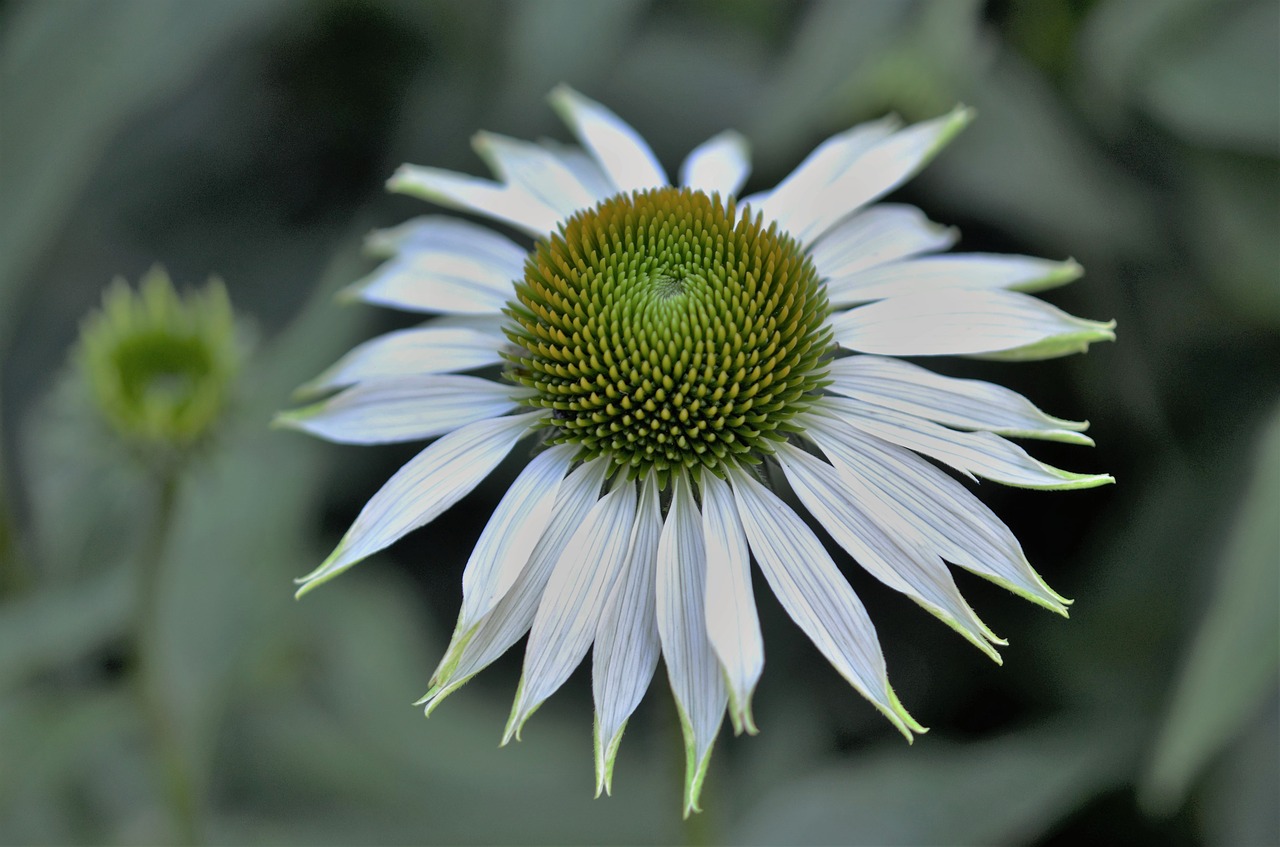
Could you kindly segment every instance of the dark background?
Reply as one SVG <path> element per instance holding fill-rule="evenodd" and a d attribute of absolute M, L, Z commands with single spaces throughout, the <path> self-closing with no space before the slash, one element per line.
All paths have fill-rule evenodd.
<path fill-rule="evenodd" d="M 222 276 L 254 349 L 216 451 L 185 479 L 164 589 L 163 668 L 200 792 L 206 837 L 222 843 L 1031 843 L 1265 844 L 1277 842 L 1280 488 L 1280 6 L 1266 0 L 743 1 L 305 2 L 298 0 L 8 0 L 0 5 L 0 843 L 160 843 L 173 837 L 130 683 L 134 559 L 155 507 L 150 490 L 98 437 L 64 370 L 80 322 L 113 276 L 135 280 L 157 261 L 183 286 Z M 318 564 L 377 486 L 415 449 L 334 447 L 266 428 L 291 391 L 360 339 L 409 322 L 404 316 L 332 303 L 332 291 L 367 272 L 361 237 L 427 208 L 383 191 L 383 180 L 403 161 L 481 172 L 468 140 L 477 129 L 567 139 L 544 97 L 561 80 L 610 106 L 646 136 L 670 171 L 695 144 L 729 126 L 752 140 L 755 171 L 746 191 L 773 185 L 826 135 L 890 110 L 916 121 L 966 102 L 978 120 L 897 197 L 962 230 L 961 248 L 1077 258 L 1086 278 L 1048 298 L 1077 315 L 1118 321 L 1118 342 L 1048 363 L 944 365 L 1020 389 L 1053 415 L 1092 420 L 1097 449 L 1035 444 L 1035 455 L 1070 470 L 1114 472 L 1118 486 L 1072 494 L 980 488 L 1054 588 L 1077 601 L 1067 622 L 962 573 L 961 585 L 983 618 L 1010 641 L 1003 669 L 841 557 L 877 624 L 897 693 L 930 731 L 911 747 L 827 666 L 766 592 L 759 591 L 768 665 L 756 701 L 758 738 L 720 737 L 703 798 L 706 814 L 681 823 L 678 724 L 662 672 L 627 730 L 611 799 L 592 800 L 590 685 L 583 670 L 536 715 L 519 745 L 496 749 L 520 669 L 516 651 L 454 696 L 427 722 L 409 704 L 422 694 L 455 618 L 465 557 L 518 464 L 515 458 L 442 519 L 295 604 L 290 580 Z"/>

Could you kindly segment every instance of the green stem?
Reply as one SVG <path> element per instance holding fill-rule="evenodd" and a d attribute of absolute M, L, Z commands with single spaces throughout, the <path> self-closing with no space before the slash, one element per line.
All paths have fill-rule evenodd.
<path fill-rule="evenodd" d="M 160 476 L 157 508 L 153 527 L 140 560 L 140 592 L 136 626 L 137 684 L 144 716 L 151 733 L 154 750 L 172 822 L 174 837 L 179 844 L 194 845 L 200 843 L 199 801 L 191 766 L 186 757 L 178 724 L 166 694 L 160 656 L 161 640 L 160 636 L 161 592 L 164 556 L 172 530 L 178 495 L 179 471 L 167 468 Z"/>

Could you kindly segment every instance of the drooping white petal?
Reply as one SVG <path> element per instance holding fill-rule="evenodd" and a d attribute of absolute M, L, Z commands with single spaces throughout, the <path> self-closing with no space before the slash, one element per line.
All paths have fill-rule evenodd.
<path fill-rule="evenodd" d="M 644 695 L 656 669 L 660 648 L 656 619 L 656 558 L 662 523 L 658 486 L 652 474 L 643 482 L 623 573 L 615 584 L 597 628 L 593 653 L 593 692 L 596 716 L 595 726 L 596 796 L 603 792 L 610 793 L 614 762 L 626 722 Z"/>
<path fill-rule="evenodd" d="M 542 411 L 486 420 L 470 424 L 444 436 L 426 448 L 402 467 L 367 503 L 334 551 L 316 570 L 299 580 L 299 596 L 395 541 L 410 531 L 433 520 L 468 493 L 496 466 L 525 434 L 543 418 Z"/>
<path fill-rule="evenodd" d="M 554 230 L 559 218 L 556 210 L 534 196 L 523 186 L 502 184 L 477 177 L 437 168 L 403 164 L 386 184 L 390 191 L 417 197 L 447 207 L 484 216 L 517 228 L 535 237 L 544 236 Z"/>
<path fill-rule="evenodd" d="M 563 684 L 585 655 L 592 642 L 606 602 L 625 561 L 634 522 L 637 497 L 635 483 L 622 482 L 596 504 L 571 539 L 556 564 L 539 605 L 530 633 L 520 685 L 503 739 L 504 745 L 514 736 L 518 741 L 522 727 L 532 713 Z"/>
<path fill-rule="evenodd" d="M 772 190 L 747 197 L 742 202 L 764 213 L 765 219 L 777 222 L 780 228 L 793 236 L 811 222 L 817 201 L 852 163 L 882 140 L 889 137 L 899 125 L 897 118 L 887 117 L 877 121 L 861 124 L 831 137 L 820 144 L 780 183 Z"/>
<path fill-rule="evenodd" d="M 593 206 L 598 199 L 563 161 L 541 145 L 482 131 L 473 138 L 473 145 L 476 151 L 502 182 L 520 187 L 546 206 L 555 210 L 561 220 L 568 217 L 576 211 Z"/>
<path fill-rule="evenodd" d="M 875 205 L 860 211 L 836 226 L 819 240 L 808 252 L 820 275 L 829 279 L 844 277 L 890 262 L 909 257 L 950 248 L 958 238 L 957 230 L 931 222 L 919 209 L 912 206 L 886 203 Z"/>
<path fill-rule="evenodd" d="M 1051 358 L 1085 350 L 1092 341 L 1114 340 L 1114 322 L 1103 323 L 1076 318 L 1036 298 L 1020 293 L 1001 291 L 947 290 L 928 296 L 891 298 L 835 314 L 832 321 L 836 343 L 855 352 L 899 356 L 1004 354 L 1022 358 Z"/>
<path fill-rule="evenodd" d="M 657 623 L 669 679 L 680 715 L 686 750 L 685 815 L 699 810 L 698 799 L 714 742 L 723 718 L 728 699 L 724 678 L 708 636 L 705 612 L 706 552 L 701 519 L 688 481 L 682 471 L 676 476 L 672 499 L 660 539 L 657 557 Z"/>
<path fill-rule="evenodd" d="M 549 101 L 588 151 L 592 154 L 618 190 L 623 192 L 668 186 L 666 174 L 646 142 L 636 131 L 603 105 L 583 96 L 569 87 L 560 85 L 552 93 Z"/>
<path fill-rule="evenodd" d="M 1047 415 L 1023 396 L 1007 388 L 982 381 L 947 377 L 901 360 L 864 355 L 842 358 L 829 364 L 830 391 L 870 404 L 917 416 L 954 428 L 987 431 L 1006 436 L 1045 439 L 1088 445 L 1094 442 L 1083 433 L 1089 423 L 1064 420 Z"/>
<path fill-rule="evenodd" d="M 867 434 L 846 423 L 825 416 L 803 413 L 795 419 L 804 429 L 806 437 L 814 441 L 847 479 L 863 482 L 878 502 L 864 501 L 868 509 L 875 512 L 885 524 L 892 522 L 902 534 L 919 533 L 921 540 L 943 558 L 991 580 L 1044 607 L 1064 615 L 1066 600 L 1048 587 L 1029 564 L 1015 536 L 995 514 L 957 481 L 910 451 Z"/>
<path fill-rule="evenodd" d="M 1061 262 L 1025 256 L 973 253 L 925 257 L 893 262 L 828 279 L 828 294 L 832 305 L 837 307 L 893 297 L 929 297 L 949 289 L 998 289 L 1028 292 L 1039 291 L 1066 284 L 1078 278 L 1084 271 L 1073 259 Z"/>
<path fill-rule="evenodd" d="M 369 380 L 383 380 L 411 374 L 433 374 L 472 370 L 501 362 L 502 339 L 493 334 L 462 327 L 436 327 L 432 326 L 394 331 L 372 339 L 355 347 L 324 372 L 298 389 L 297 396 L 307 396 Z"/>
<path fill-rule="evenodd" d="M 889 685 L 885 663 L 875 631 L 864 607 L 814 534 L 790 507 L 740 469 L 732 467 L 730 475 L 738 510 L 753 554 L 784 609 L 838 671 L 857 690 L 881 711 L 910 741 L 913 732 L 925 731 L 904 709 Z"/>
<path fill-rule="evenodd" d="M 730 702 L 730 716 L 736 733 L 757 733 L 751 709 L 751 698 L 762 671 L 764 662 L 763 644 L 751 582 L 749 554 L 746 539 L 729 485 L 711 473 L 704 473 L 700 485 L 703 504 L 703 526 L 706 548 L 706 586 L 705 609 L 708 636 L 724 670 Z"/>
<path fill-rule="evenodd" d="M 825 190 L 813 197 L 803 216 L 794 220 L 788 232 L 803 244 L 812 243 L 853 212 L 897 187 L 920 171 L 972 118 L 972 110 L 959 107 L 946 115 L 907 127 L 880 141 L 847 164 L 831 181 Z"/>
<path fill-rule="evenodd" d="M 600 488 L 609 464 L 608 459 L 598 459 L 582 465 L 571 473 L 561 485 L 549 523 L 515 582 L 490 613 L 469 630 L 457 628 L 443 658 L 432 677 L 429 690 L 419 702 L 428 715 L 451 693 L 504 653 L 529 630 L 556 562 L 599 498 Z"/>
<path fill-rule="evenodd" d="M 497 417 L 518 407 L 513 386 L 477 377 L 446 374 L 427 374 L 361 383 L 319 403 L 279 414 L 274 421 L 277 425 L 301 430 L 334 442 L 353 444 L 377 444 L 430 439 L 476 421 Z"/>
<path fill-rule="evenodd" d="M 778 445 L 777 456 L 796 494 L 822 526 L 862 567 L 886 585 L 907 595 L 961 634 L 999 664 L 1000 656 L 987 641 L 1001 643 L 979 619 L 963 598 L 948 569 L 936 553 L 917 543 L 918 532 L 897 532 L 897 522 L 882 525 L 865 506 L 872 496 L 857 481 L 842 477 L 834 467 L 787 443 Z"/>
<path fill-rule="evenodd" d="M 816 404 L 813 410 L 834 416 L 872 435 L 931 457 L 971 476 L 978 476 L 1012 486 L 1050 490 L 1068 490 L 1093 487 L 1115 482 L 1108 474 L 1079 474 L 1065 471 L 1035 460 L 1019 446 L 989 432 L 959 432 L 914 416 L 840 397 L 825 397 Z"/>
<path fill-rule="evenodd" d="M 513 295 L 513 282 L 522 277 L 526 251 L 507 238 L 473 223 L 440 216 L 429 216 L 415 219 L 399 227 L 374 233 L 369 241 L 375 251 L 395 255 L 367 277 L 342 291 L 339 297 L 414 311 L 497 315 Z"/>
<path fill-rule="evenodd" d="M 503 496 L 474 547 L 463 574 L 463 599 L 458 628 L 468 630 L 493 608 L 513 585 L 526 565 L 533 550 L 547 528 L 560 486 L 577 452 L 577 446 L 563 444 L 553 446 L 536 456 L 524 469 Z"/>
<path fill-rule="evenodd" d="M 680 183 L 684 187 L 710 194 L 719 193 L 721 197 L 736 196 L 750 173 L 750 150 L 748 142 L 741 134 L 734 131 L 724 131 L 695 148 L 685 159 L 680 170 Z"/>

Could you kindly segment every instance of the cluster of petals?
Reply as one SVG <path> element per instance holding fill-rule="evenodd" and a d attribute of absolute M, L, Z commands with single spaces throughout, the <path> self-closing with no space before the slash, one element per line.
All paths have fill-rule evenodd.
<path fill-rule="evenodd" d="M 892 118 L 856 126 L 824 141 L 776 188 L 738 200 L 800 242 L 825 282 L 837 355 L 827 363 L 829 384 L 794 420 L 799 430 L 754 467 L 727 464 L 724 475 L 675 473 L 662 491 L 654 474 L 612 474 L 608 455 L 582 462 L 572 443 L 539 450 L 503 496 L 465 565 L 461 611 L 453 638 L 422 702 L 428 710 L 528 634 L 523 670 L 505 742 L 592 651 L 598 790 L 607 790 L 624 725 L 649 686 L 661 655 L 681 717 L 688 756 L 684 810 L 694 810 L 712 746 L 727 712 L 736 731 L 756 731 L 750 702 L 765 661 L 749 566 L 753 559 L 781 605 L 841 675 L 908 737 L 921 730 L 893 693 L 874 626 L 855 593 L 809 524 L 763 482 L 759 467 L 775 469 L 817 523 L 872 576 L 919 603 L 997 661 L 999 640 L 961 597 L 947 563 L 966 569 L 1064 615 L 1066 602 L 1036 575 L 1011 531 L 952 475 L 1035 489 L 1078 489 L 1111 481 L 1109 476 L 1068 473 L 1035 460 L 1009 437 L 1090 444 L 1084 424 L 1051 417 L 1011 390 L 990 383 L 944 377 L 897 357 L 960 356 L 1023 361 L 1065 355 L 1112 337 L 1111 325 L 1072 317 L 1031 294 L 1077 279 L 1076 262 L 980 253 L 946 254 L 958 236 L 911 206 L 874 202 L 915 174 L 971 119 L 962 107 L 940 118 L 904 127 Z M 502 379 L 505 309 L 530 247 L 477 223 L 433 214 L 372 235 L 371 246 L 388 260 L 346 293 L 357 300 L 433 315 L 420 327 L 389 333 L 359 346 L 303 388 L 321 401 L 281 416 L 282 423 L 336 442 L 366 444 L 435 439 L 374 494 L 332 554 L 300 583 L 304 593 L 444 513 L 474 488 L 521 442 L 555 425 L 547 409 L 530 410 L 525 391 Z M 570 216 L 619 194 L 672 184 L 638 132 L 597 102 L 561 86 L 550 98 L 581 146 L 478 134 L 474 147 L 495 174 L 492 180 L 426 167 L 402 166 L 389 187 L 542 239 Z M 694 149 L 681 165 L 676 186 L 736 198 L 749 173 L 748 148 L 742 136 L 726 131 Z"/>

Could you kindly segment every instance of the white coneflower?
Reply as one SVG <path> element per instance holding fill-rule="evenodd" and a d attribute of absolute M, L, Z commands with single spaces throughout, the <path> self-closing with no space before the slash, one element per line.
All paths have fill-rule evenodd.
<path fill-rule="evenodd" d="M 992 384 L 944 377 L 893 357 L 951 355 L 1022 360 L 1061 356 L 1113 337 L 1111 325 L 1075 318 L 1028 294 L 1078 278 L 1076 263 L 986 254 L 939 255 L 956 237 L 908 205 L 868 205 L 916 173 L 971 118 L 968 109 L 905 128 L 888 119 L 858 126 L 826 140 L 774 190 L 738 199 L 749 169 L 745 140 L 725 132 L 691 152 L 674 187 L 640 135 L 604 107 L 562 86 L 551 97 L 583 149 L 480 134 L 474 144 L 498 180 L 405 165 L 389 187 L 493 220 L 533 236 L 532 248 L 479 225 L 446 217 L 422 217 L 373 237 L 390 260 L 349 292 L 368 302 L 443 316 L 359 346 L 307 387 L 315 392 L 343 389 L 322 403 L 281 416 L 284 423 L 332 440 L 364 444 L 437 438 L 373 496 L 328 560 L 301 581 L 303 593 L 434 519 L 474 488 L 524 438 L 535 446 L 533 458 L 501 500 L 466 565 L 457 630 L 423 700 L 427 711 L 528 633 L 523 673 L 504 741 L 565 681 L 593 645 L 597 789 L 607 791 L 622 731 L 663 656 L 683 726 L 688 760 L 684 811 L 695 810 L 710 751 L 727 708 L 735 731 L 755 732 L 750 700 L 765 661 L 748 568 L 752 557 L 786 610 L 839 672 L 907 737 L 922 730 L 893 695 L 875 630 L 857 596 L 808 524 L 764 484 L 763 465 L 774 462 L 817 522 L 868 571 L 936 615 L 997 661 L 997 639 L 962 599 L 945 562 L 964 567 L 1056 612 L 1066 604 L 1030 567 L 1011 531 L 965 488 L 921 455 L 973 477 L 1036 489 L 1082 488 L 1111 481 L 1110 476 L 1072 474 L 1038 462 L 1004 436 L 1090 443 L 1082 424 L 1049 417 L 1020 395 Z M 499 378 L 457 374 L 502 364 Z"/>

